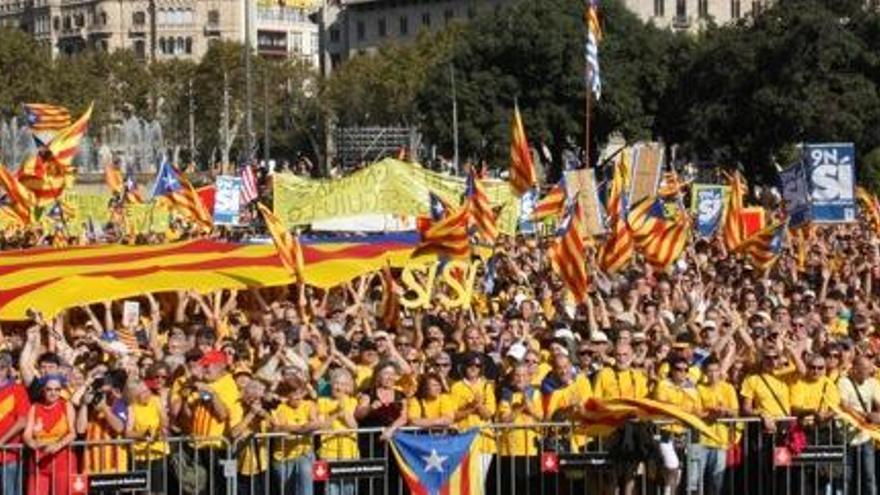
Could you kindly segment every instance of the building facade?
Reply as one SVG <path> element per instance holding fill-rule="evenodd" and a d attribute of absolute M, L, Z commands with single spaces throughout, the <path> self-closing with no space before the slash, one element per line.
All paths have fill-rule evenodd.
<path fill-rule="evenodd" d="M 436 32 L 455 22 L 463 22 L 473 18 L 484 10 L 497 8 L 514 0 L 326 0 L 327 4 L 321 13 L 322 38 L 324 59 L 322 61 L 325 73 L 354 55 L 373 52 L 384 43 L 404 43 L 412 41 L 423 31 Z"/>
<path fill-rule="evenodd" d="M 659 27 L 668 27 L 675 30 L 690 31 L 697 30 L 711 22 L 720 25 L 728 23 L 749 15 L 753 12 L 759 12 L 768 5 L 768 0 L 624 0 L 627 7 L 647 22 L 652 22 Z"/>
<path fill-rule="evenodd" d="M 37 41 L 49 48 L 53 55 L 73 54 L 88 49 L 109 51 L 128 49 L 140 58 L 160 60 L 170 58 L 200 59 L 214 40 L 244 41 L 244 10 L 246 3 L 241 0 L 0 0 L 0 25 L 21 29 L 33 35 Z M 252 7 L 251 35 L 258 52 L 268 56 L 302 56 L 315 67 L 318 63 L 317 39 L 318 26 L 309 16 L 315 12 L 300 2 L 292 4 L 263 3 Z"/>

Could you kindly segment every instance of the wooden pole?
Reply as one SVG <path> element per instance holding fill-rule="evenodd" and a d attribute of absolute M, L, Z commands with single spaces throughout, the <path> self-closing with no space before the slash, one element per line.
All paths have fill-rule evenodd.
<path fill-rule="evenodd" d="M 590 156 L 591 148 L 591 111 L 592 89 L 589 84 L 590 76 L 590 70 L 589 65 L 585 68 L 587 82 L 585 102 L 585 159 L 584 157 L 585 168 L 591 166 L 591 160 Z"/>

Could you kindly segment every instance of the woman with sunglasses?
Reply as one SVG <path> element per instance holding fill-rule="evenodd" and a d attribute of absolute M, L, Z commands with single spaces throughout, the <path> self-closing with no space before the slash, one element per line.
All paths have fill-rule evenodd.
<path fill-rule="evenodd" d="M 168 422 L 165 409 L 159 396 L 153 393 L 149 386 L 143 381 L 134 380 L 128 384 L 127 391 L 129 406 L 126 428 L 126 436 L 131 439 L 136 440 L 132 448 L 135 469 L 147 472 L 149 476 L 148 481 L 149 493 L 173 493 L 171 487 L 167 484 L 166 473 L 171 472 L 168 468 L 167 457 L 170 451 L 167 441 L 161 439 L 167 435 L 168 429 Z"/>
<path fill-rule="evenodd" d="M 460 373 L 464 377 L 453 385 L 450 392 L 456 402 L 457 408 L 455 415 L 456 426 L 462 431 L 488 424 L 496 413 L 496 403 L 494 383 L 484 377 L 483 362 L 483 354 L 471 352 L 465 355 Z M 490 429 L 483 429 L 476 441 L 478 445 L 477 449 L 481 456 L 482 481 L 485 485 L 496 449 L 495 433 Z"/>
<path fill-rule="evenodd" d="M 409 399 L 407 403 L 407 416 L 410 425 L 422 428 L 447 428 L 451 426 L 454 420 L 455 408 L 453 401 L 448 395 L 444 394 L 443 382 L 440 376 L 435 373 L 429 372 L 422 376 L 419 385 L 418 390 L 415 397 Z"/>
<path fill-rule="evenodd" d="M 70 474 L 78 471 L 76 459 L 69 447 L 75 436 L 75 412 L 73 406 L 60 396 L 65 384 L 63 378 L 57 375 L 47 375 L 41 379 L 42 388 L 41 400 L 32 405 L 28 413 L 27 421 L 23 437 L 26 445 L 33 451 L 30 462 L 27 490 L 28 495 L 67 495 L 72 492 Z"/>

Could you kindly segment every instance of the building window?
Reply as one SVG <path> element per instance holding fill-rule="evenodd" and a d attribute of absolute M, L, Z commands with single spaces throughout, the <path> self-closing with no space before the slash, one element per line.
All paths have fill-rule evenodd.
<path fill-rule="evenodd" d="M 63 20 L 63 29 L 66 30 L 70 30 L 72 27 L 72 22 L 70 17 L 69 16 L 65 16 Z"/>
<path fill-rule="evenodd" d="M 422 25 L 425 27 L 430 27 L 431 25 L 431 16 L 430 12 L 426 12 L 422 14 Z"/>
<path fill-rule="evenodd" d="M 103 11 L 99 13 L 98 18 L 98 23 L 103 26 L 107 24 L 108 18 L 107 13 Z"/>
<path fill-rule="evenodd" d="M 687 4 L 686 0 L 676 0 L 676 17 L 679 19 L 685 19 L 687 16 Z"/>
<path fill-rule="evenodd" d="M 698 13 L 701 18 L 707 18 L 709 17 L 708 6 L 708 0 L 698 0 Z"/>
<path fill-rule="evenodd" d="M 736 19 L 740 18 L 741 14 L 741 0 L 731 0 L 731 18 Z"/>
<path fill-rule="evenodd" d="M 188 54 L 192 54 L 192 47 L 193 41 L 191 37 L 187 37 L 185 40 L 185 53 Z"/>
<path fill-rule="evenodd" d="M 58 31 L 60 29 L 60 25 L 61 23 L 60 18 L 56 16 L 56 17 L 53 18 L 53 27 L 54 31 Z"/>
<path fill-rule="evenodd" d="M 220 21 L 220 14 L 219 10 L 214 9 L 216 10 L 209 10 L 208 15 L 208 23 L 212 25 L 219 25 Z"/>
<path fill-rule="evenodd" d="M 408 35 L 408 17 L 404 16 L 401 16 L 399 20 L 399 35 L 404 36 Z"/>
<path fill-rule="evenodd" d="M 665 17 L 665 0 L 654 0 L 654 17 Z"/>
<path fill-rule="evenodd" d="M 303 53 L 303 40 L 302 33 L 296 32 L 291 34 L 291 48 L 294 53 Z"/>
<path fill-rule="evenodd" d="M 134 52 L 137 58 L 144 58 L 146 54 L 146 45 L 144 40 L 134 40 Z"/>
<path fill-rule="evenodd" d="M 319 47 L 319 37 L 318 33 L 313 32 L 310 36 L 310 48 L 307 53 L 312 54 L 318 53 Z"/>
<path fill-rule="evenodd" d="M 752 12 L 754 16 L 756 16 L 760 14 L 762 10 L 762 2 L 760 1 L 753 1 L 752 4 Z"/>
<path fill-rule="evenodd" d="M 74 18 L 76 27 L 79 28 L 83 27 L 85 24 L 85 20 L 84 15 L 80 14 L 76 14 Z"/>
<path fill-rule="evenodd" d="M 356 25 L 357 37 L 358 40 L 364 40 L 365 36 L 365 25 L 363 21 L 358 21 Z"/>
<path fill-rule="evenodd" d="M 380 18 L 377 22 L 377 26 L 378 36 L 381 37 L 385 37 L 387 34 L 387 30 L 386 19 L 384 18 Z"/>
<path fill-rule="evenodd" d="M 164 37 L 160 38 L 158 43 L 159 47 L 159 51 L 162 55 L 167 54 L 166 43 L 166 41 Z"/>
<path fill-rule="evenodd" d="M 332 43 L 336 43 L 340 42 L 340 33 L 339 29 L 335 28 L 332 28 L 329 30 L 330 40 Z"/>
<path fill-rule="evenodd" d="M 448 9 L 444 11 L 444 20 L 446 24 L 449 24 L 454 18 L 454 12 L 452 9 Z"/>
<path fill-rule="evenodd" d="M 137 26 L 143 26 L 146 22 L 146 17 L 145 12 L 141 11 L 137 11 L 132 14 L 132 23 Z"/>

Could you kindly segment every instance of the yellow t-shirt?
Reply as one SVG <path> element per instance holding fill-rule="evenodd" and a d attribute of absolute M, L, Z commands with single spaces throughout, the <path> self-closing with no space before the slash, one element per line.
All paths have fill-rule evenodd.
<path fill-rule="evenodd" d="M 455 403 L 452 397 L 448 394 L 441 394 L 438 398 L 433 400 L 427 399 L 410 398 L 407 402 L 407 416 L 411 419 L 437 419 L 443 417 L 448 417 L 452 418 L 455 412 Z"/>
<path fill-rule="evenodd" d="M 823 376 L 817 380 L 811 381 L 802 379 L 795 382 L 790 389 L 790 396 L 791 408 L 806 411 L 818 412 L 820 411 L 824 412 L 828 410 L 830 405 L 839 406 L 841 400 L 838 388 L 828 377 Z"/>
<path fill-rule="evenodd" d="M 359 452 L 357 442 L 357 433 L 348 433 L 331 434 L 321 434 L 321 444 L 318 454 L 321 459 L 355 459 L 359 457 Z M 357 399 L 353 397 L 346 397 L 340 400 L 322 397 L 317 400 L 317 413 L 320 420 L 325 420 L 339 411 L 343 410 L 353 415 L 357 405 Z M 339 417 L 332 422 L 330 430 L 337 431 L 350 429 Z"/>
<path fill-rule="evenodd" d="M 296 407 L 292 407 L 288 402 L 281 403 L 271 415 L 277 424 L 288 426 L 302 426 L 310 423 L 312 413 L 317 405 L 312 401 L 302 399 Z M 291 434 L 281 440 L 276 440 L 273 447 L 273 458 L 277 461 L 291 460 L 307 454 L 312 451 L 311 435 L 303 435 Z"/>
<path fill-rule="evenodd" d="M 356 366 L 355 382 L 357 390 L 364 390 L 369 384 L 372 378 L 373 374 L 373 368 L 368 366 L 358 364 Z"/>
<path fill-rule="evenodd" d="M 552 366 L 548 363 L 543 361 L 539 363 L 536 371 L 532 378 L 531 383 L 532 386 L 539 387 L 547 375 L 552 371 Z"/>
<path fill-rule="evenodd" d="M 690 366 L 688 369 L 688 376 L 692 383 L 697 384 L 702 380 L 702 369 L 698 366 Z M 668 378 L 669 376 L 670 367 L 669 362 L 663 362 L 658 370 L 660 378 Z"/>
<path fill-rule="evenodd" d="M 471 384 L 463 380 L 455 383 L 451 386 L 450 394 L 454 399 L 456 410 L 472 402 L 477 394 L 482 395 L 482 404 L 493 417 L 496 411 L 496 404 L 494 384 L 480 377 L 475 383 Z M 483 429 L 480 435 L 478 448 L 481 453 L 491 454 L 496 452 L 494 434 L 491 429 Z M 477 413 L 472 413 L 458 421 L 456 426 L 462 430 L 485 425 L 489 422 L 484 420 Z"/>
<path fill-rule="evenodd" d="M 228 436 L 230 430 L 243 419 L 243 411 L 240 401 L 240 394 L 237 386 L 231 374 L 226 373 L 209 385 L 212 392 L 223 404 L 229 413 L 226 421 L 222 421 L 215 417 L 212 409 L 209 403 L 203 401 L 199 398 L 195 397 L 191 429 L 192 435 L 198 438 L 218 438 Z M 198 447 L 218 447 L 223 444 L 218 440 L 198 442 Z"/>
<path fill-rule="evenodd" d="M 763 374 L 754 374 L 747 377 L 744 381 L 741 388 L 741 395 L 746 399 L 752 399 L 754 402 L 754 409 L 759 414 L 766 415 L 772 417 L 784 417 L 790 415 L 790 394 L 789 387 L 786 383 L 775 376 L 765 373 Z"/>
<path fill-rule="evenodd" d="M 584 404 L 587 400 L 593 397 L 593 388 L 587 377 L 582 374 L 578 374 L 572 382 L 565 387 L 553 391 L 546 400 L 544 414 L 546 418 L 550 419 L 557 411 L 571 406 Z"/>
<path fill-rule="evenodd" d="M 704 410 L 713 409 L 727 409 L 735 411 L 739 411 L 739 404 L 736 392 L 733 386 L 727 382 L 721 381 L 712 386 L 704 384 L 697 386 L 698 393 Z M 711 448 L 726 449 L 735 440 L 731 427 L 724 423 L 718 422 L 707 422 L 714 432 L 716 437 L 727 440 L 724 442 L 718 442 L 701 434 L 700 443 Z"/>
<path fill-rule="evenodd" d="M 593 390 L 595 396 L 600 399 L 619 398 L 646 398 L 648 394 L 648 382 L 647 377 L 644 372 L 640 370 L 630 369 L 619 371 L 612 368 L 604 368 L 597 373 Z"/>
<path fill-rule="evenodd" d="M 160 398 L 153 395 L 146 404 L 135 403 L 131 405 L 132 423 L 132 431 L 138 436 L 149 433 L 154 438 L 162 438 L 163 434 L 161 427 L 161 414 L 162 406 Z M 149 442 L 143 441 L 135 442 L 132 448 L 135 461 L 148 461 L 160 459 L 170 452 L 168 444 L 165 440 L 154 440 Z"/>
<path fill-rule="evenodd" d="M 679 408 L 688 413 L 700 415 L 702 408 L 700 397 L 697 388 L 690 382 L 681 385 L 673 383 L 671 380 L 663 379 L 658 382 L 654 392 L 654 398 L 658 401 L 674 405 Z M 683 425 L 677 423 L 663 427 L 664 429 L 673 433 L 683 433 L 686 429 Z"/>
<path fill-rule="evenodd" d="M 238 464 L 238 474 L 245 476 L 253 476 L 265 472 L 269 466 L 268 440 L 263 434 L 258 438 L 250 436 L 240 441 L 241 447 L 237 454 Z M 258 435 L 268 432 L 268 422 L 262 418 L 256 422 L 250 432 Z"/>
<path fill-rule="evenodd" d="M 499 453 L 503 456 L 535 456 L 538 452 L 537 442 L 539 437 L 539 431 L 534 428 L 510 428 L 506 426 L 531 425 L 542 420 L 540 391 L 536 389 L 527 389 L 529 406 L 534 413 L 537 413 L 537 418 L 533 417 L 522 410 L 517 411 L 508 422 L 504 423 L 505 427 L 501 429 L 499 444 Z M 499 418 L 511 413 L 514 409 L 526 404 L 526 393 L 517 391 L 512 393 L 509 397 L 503 397 L 498 403 L 498 414 Z"/>

